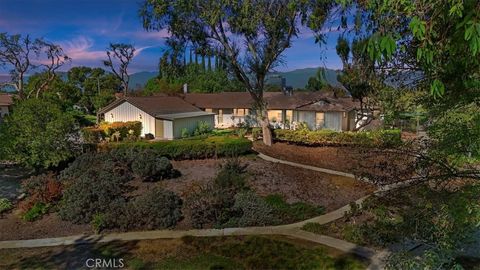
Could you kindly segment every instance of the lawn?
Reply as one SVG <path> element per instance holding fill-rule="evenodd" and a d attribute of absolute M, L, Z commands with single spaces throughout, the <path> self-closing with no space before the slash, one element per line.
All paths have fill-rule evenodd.
<path fill-rule="evenodd" d="M 123 259 L 128 269 L 366 269 L 366 263 L 353 256 L 315 244 L 293 240 L 278 236 L 266 237 L 250 236 L 252 237 L 215 237 L 207 238 L 185 237 L 181 239 L 170 239 L 148 240 L 102 244 L 91 244 L 72 246 L 41 248 L 5 250 L 0 250 L 0 268 L 8 269 L 29 267 L 51 269 L 79 268 L 84 266 L 87 258 Z"/>

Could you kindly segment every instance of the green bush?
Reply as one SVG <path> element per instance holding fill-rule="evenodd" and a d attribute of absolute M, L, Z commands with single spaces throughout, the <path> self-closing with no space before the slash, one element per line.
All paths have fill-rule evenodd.
<path fill-rule="evenodd" d="M 323 207 L 314 206 L 303 202 L 297 202 L 290 204 L 284 201 L 283 197 L 278 194 L 268 195 L 265 199 L 266 203 L 271 206 L 274 210 L 275 215 L 284 223 L 289 223 L 308 219 L 309 218 L 321 215 L 325 212 Z"/>
<path fill-rule="evenodd" d="M 246 154 L 251 152 L 252 142 L 247 139 L 229 136 L 210 136 L 212 137 L 200 138 L 193 138 L 169 141 L 149 142 L 125 142 L 108 144 L 104 146 L 107 150 L 116 148 L 123 149 L 150 149 L 154 151 L 157 156 L 164 156 L 170 159 L 180 160 L 187 159 L 197 159 L 223 157 L 236 156 Z"/>
<path fill-rule="evenodd" d="M 245 166 L 241 164 L 238 159 L 231 159 L 225 163 L 217 174 L 212 184 L 202 188 L 188 197 L 186 204 L 191 216 L 192 225 L 196 228 L 203 228 L 204 226 L 213 225 L 217 227 L 222 227 L 232 219 L 230 218 L 235 217 L 233 207 L 235 203 L 235 195 L 241 191 L 246 189 L 244 171 L 245 173 Z"/>
<path fill-rule="evenodd" d="M 115 170 L 116 166 L 105 162 L 102 169 L 94 168 L 88 170 L 82 174 L 76 179 L 72 181 L 65 190 L 64 195 L 59 208 L 59 214 L 62 219 L 76 223 L 90 223 L 96 213 L 106 213 L 112 209 L 112 205 L 125 200 L 122 196 L 126 188 L 125 183 L 129 181 L 131 177 L 123 172 Z"/>
<path fill-rule="evenodd" d="M 355 145 L 386 148 L 398 146 L 402 144 L 400 130 L 383 130 L 373 131 L 351 132 L 348 131 L 344 132 L 339 132 L 328 130 L 321 130 L 311 131 L 303 129 L 297 130 L 275 129 L 274 133 L 276 140 L 305 145 Z"/>
<path fill-rule="evenodd" d="M 260 128 L 252 128 L 252 131 L 251 132 L 253 140 L 258 140 L 262 134 L 262 129 Z"/>
<path fill-rule="evenodd" d="M 93 144 L 98 143 L 104 140 L 106 136 L 104 130 L 97 127 L 85 127 L 81 129 L 81 135 L 83 139 L 84 142 L 87 143 Z"/>
<path fill-rule="evenodd" d="M 202 135 L 210 133 L 212 131 L 212 127 L 205 121 L 200 121 L 197 126 L 193 133 L 195 137 L 196 136 Z"/>
<path fill-rule="evenodd" d="M 39 203 L 37 203 L 33 205 L 33 207 L 23 214 L 22 218 L 26 221 L 30 222 L 34 221 L 38 219 L 48 212 L 49 208 L 49 204 Z"/>
<path fill-rule="evenodd" d="M 132 171 L 135 175 L 139 176 L 144 181 L 156 181 L 176 177 L 180 175 L 179 171 L 174 169 L 170 161 L 165 157 L 159 157 L 152 151 L 142 151 L 132 163 L 131 165 Z"/>
<path fill-rule="evenodd" d="M 175 226 L 182 216 L 181 210 L 182 202 L 179 196 L 172 192 L 164 190 L 161 188 L 157 187 L 126 203 L 115 204 L 109 213 L 107 218 L 109 225 L 125 230 L 142 228 L 143 229 L 158 229 L 169 228 Z"/>
<path fill-rule="evenodd" d="M 0 214 L 1 214 L 13 208 L 13 206 L 9 199 L 4 198 L 0 198 Z"/>
<path fill-rule="evenodd" d="M 106 219 L 104 214 L 100 213 L 96 213 L 93 217 L 93 218 L 91 222 L 92 228 L 93 228 L 95 233 L 100 233 L 100 231 L 106 227 Z"/>

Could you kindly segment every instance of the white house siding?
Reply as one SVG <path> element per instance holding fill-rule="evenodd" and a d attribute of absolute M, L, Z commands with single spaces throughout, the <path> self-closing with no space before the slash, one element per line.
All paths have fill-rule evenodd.
<path fill-rule="evenodd" d="M 212 129 L 214 126 L 214 115 L 206 115 L 204 116 L 199 116 L 184 118 L 174 119 L 173 124 L 173 138 L 177 138 L 181 137 L 182 133 L 182 129 L 186 128 L 189 132 L 190 134 L 194 132 L 194 131 L 197 127 L 199 123 L 199 122 L 203 121 L 206 122 Z"/>
<path fill-rule="evenodd" d="M 142 124 L 142 136 L 149 133 L 155 135 L 155 118 L 150 115 L 127 102 L 125 102 L 110 110 L 105 112 L 104 117 L 105 115 L 105 121 L 110 123 L 115 122 L 140 121 Z"/>

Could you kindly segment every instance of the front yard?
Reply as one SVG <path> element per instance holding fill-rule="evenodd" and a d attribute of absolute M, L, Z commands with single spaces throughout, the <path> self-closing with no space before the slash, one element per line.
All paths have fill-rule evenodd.
<path fill-rule="evenodd" d="M 118 266 L 121 258 L 124 266 L 130 269 L 263 269 L 365 269 L 367 262 L 335 250 L 307 242 L 276 236 L 271 237 L 214 237 L 204 238 L 186 237 L 178 239 L 147 240 L 127 242 L 117 242 L 105 244 L 96 243 L 84 245 L 42 248 L 0 250 L 0 268 L 11 269 L 24 268 L 47 269 L 74 269 L 85 268 L 88 258 L 99 258 L 111 261 L 115 260 Z"/>
<path fill-rule="evenodd" d="M 374 190 L 373 186 L 346 177 L 336 176 L 276 163 L 265 161 L 252 155 L 240 158 L 240 163 L 246 166 L 246 184 L 254 193 L 263 198 L 269 198 L 273 204 L 278 203 L 285 207 L 292 205 L 299 205 L 291 210 L 298 212 L 299 216 L 286 218 L 284 222 L 291 221 L 297 221 L 301 218 L 305 219 L 336 209 L 368 194 Z M 215 177 L 221 169 L 221 165 L 226 163 L 228 159 L 206 159 L 204 160 L 184 160 L 172 162 L 173 168 L 179 170 L 181 176 L 157 182 L 145 182 L 138 178 L 129 182 L 126 192 L 133 197 L 139 196 L 156 187 L 160 187 L 179 195 L 184 202 L 181 209 L 183 217 L 174 229 L 189 229 L 194 227 L 190 218 L 191 214 L 187 203 L 194 192 L 199 187 L 204 187 L 212 184 Z M 22 219 L 20 210 L 16 209 L 0 218 L 0 240 L 30 239 L 95 233 L 90 224 L 75 224 L 71 222 L 62 220 L 54 208 L 49 213 L 36 220 L 29 222 Z M 302 205 L 310 207 L 302 217 Z"/>

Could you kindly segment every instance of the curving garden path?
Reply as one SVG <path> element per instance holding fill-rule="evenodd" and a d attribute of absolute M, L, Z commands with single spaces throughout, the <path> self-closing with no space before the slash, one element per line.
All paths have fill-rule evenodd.
<path fill-rule="evenodd" d="M 312 222 L 323 224 L 329 223 L 343 217 L 345 213 L 351 209 L 350 205 L 346 205 L 338 209 L 320 216 L 292 224 L 273 226 L 216 229 L 182 230 L 161 230 L 117 233 L 113 233 L 98 235 L 79 235 L 63 237 L 38 239 L 22 240 L 0 241 L 0 249 L 27 248 L 44 247 L 93 243 L 99 242 L 100 243 L 116 241 L 126 241 L 180 238 L 186 236 L 208 237 L 209 236 L 232 236 L 255 235 L 281 235 L 310 241 L 334 248 L 347 253 L 351 253 L 367 259 L 371 262 L 369 269 L 383 269 L 383 258 L 388 255 L 385 251 L 378 251 L 339 239 L 323 235 L 316 234 L 305 231 L 300 228 L 307 223 Z M 257 156 L 267 161 L 280 163 L 330 174 L 354 178 L 356 177 L 352 174 L 292 162 L 274 158 L 261 153 Z M 384 186 L 377 190 L 375 193 L 387 191 L 402 186 L 398 185 Z M 356 202 L 359 206 L 369 195 L 357 200 Z"/>

